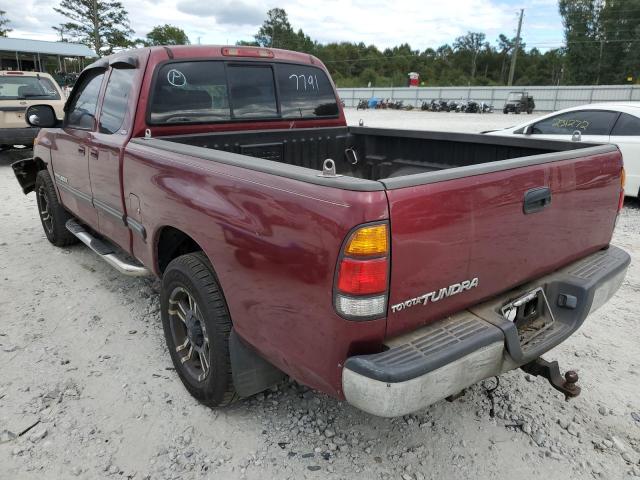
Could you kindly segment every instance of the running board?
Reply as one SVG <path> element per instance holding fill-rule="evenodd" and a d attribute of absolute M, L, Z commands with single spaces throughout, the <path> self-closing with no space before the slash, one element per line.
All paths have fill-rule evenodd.
<path fill-rule="evenodd" d="M 111 246 L 97 238 L 93 236 L 82 227 L 78 222 L 73 219 L 69 219 L 66 223 L 66 228 L 82 242 L 97 254 L 105 261 L 121 273 L 130 276 L 142 277 L 151 275 L 150 271 L 144 266 L 124 260 L 118 256 Z"/>

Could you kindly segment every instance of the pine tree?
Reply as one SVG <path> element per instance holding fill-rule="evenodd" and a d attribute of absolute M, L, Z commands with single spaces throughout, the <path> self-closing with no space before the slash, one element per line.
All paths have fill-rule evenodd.
<path fill-rule="evenodd" d="M 98 56 L 109 55 L 115 50 L 132 46 L 130 37 L 133 32 L 129 25 L 128 14 L 123 5 L 119 1 L 101 0 L 62 0 L 59 7 L 54 7 L 55 11 L 72 20 L 53 28 L 59 33 L 64 32 L 69 40 L 85 44 L 94 50 Z"/>
<path fill-rule="evenodd" d="M 12 29 L 7 27 L 10 22 L 5 16 L 6 12 L 2 10 L 0 10 L 0 37 L 6 37 L 8 33 L 12 31 Z"/>

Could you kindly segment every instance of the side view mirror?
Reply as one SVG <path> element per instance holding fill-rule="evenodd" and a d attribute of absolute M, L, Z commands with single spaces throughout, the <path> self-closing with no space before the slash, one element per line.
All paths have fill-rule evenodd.
<path fill-rule="evenodd" d="M 533 132 L 533 125 L 527 125 L 523 130 L 523 134 L 526 135 L 531 135 Z"/>
<path fill-rule="evenodd" d="M 49 128 L 57 126 L 59 123 L 54 110 L 50 105 L 34 105 L 27 108 L 25 115 L 25 119 L 30 126 L 42 128 Z"/>

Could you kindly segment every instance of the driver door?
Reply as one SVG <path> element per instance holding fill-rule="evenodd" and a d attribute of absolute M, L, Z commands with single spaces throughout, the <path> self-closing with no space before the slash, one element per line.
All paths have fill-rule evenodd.
<path fill-rule="evenodd" d="M 93 204 L 91 185 L 89 175 L 88 157 L 91 134 L 96 125 L 96 112 L 105 71 L 101 69 L 87 71 L 80 79 L 77 86 L 68 102 L 63 127 L 57 131 L 51 151 L 54 179 L 63 205 L 82 221 L 97 230 L 98 226 L 98 216 Z"/>

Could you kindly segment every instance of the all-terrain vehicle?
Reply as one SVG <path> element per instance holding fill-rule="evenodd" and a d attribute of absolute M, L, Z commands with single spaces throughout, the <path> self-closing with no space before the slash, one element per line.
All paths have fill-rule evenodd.
<path fill-rule="evenodd" d="M 528 92 L 524 91 L 514 91 L 509 93 L 502 112 L 507 115 L 510 112 L 517 114 L 524 112 L 531 114 L 535 108 L 535 103 L 533 97 L 528 95 Z"/>

